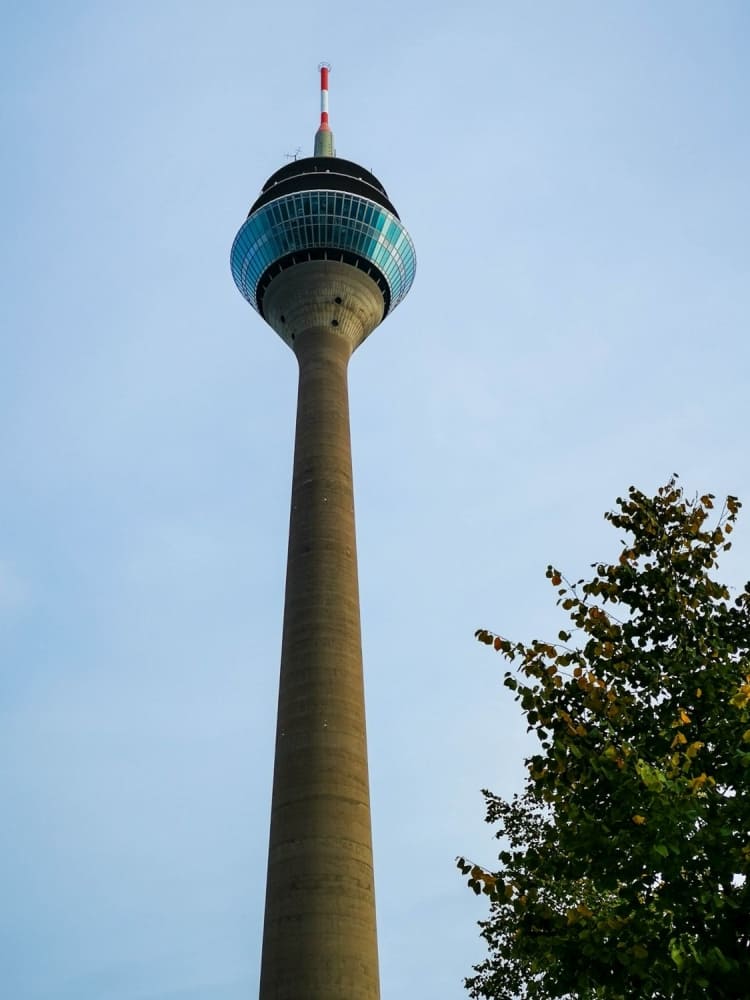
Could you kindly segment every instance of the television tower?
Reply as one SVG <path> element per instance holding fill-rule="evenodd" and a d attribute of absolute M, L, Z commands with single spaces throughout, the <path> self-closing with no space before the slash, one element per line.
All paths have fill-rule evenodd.
<path fill-rule="evenodd" d="M 321 116 L 312 156 L 288 163 L 269 178 L 235 238 L 231 253 L 231 272 L 241 293 L 295 353 L 299 368 L 298 397 L 260 990 L 260 1000 L 378 1000 L 378 966 L 347 380 L 347 364 L 353 352 L 408 293 L 416 264 L 413 243 L 380 182 L 367 170 L 336 155 L 328 118 L 328 65 L 321 65 Z"/>

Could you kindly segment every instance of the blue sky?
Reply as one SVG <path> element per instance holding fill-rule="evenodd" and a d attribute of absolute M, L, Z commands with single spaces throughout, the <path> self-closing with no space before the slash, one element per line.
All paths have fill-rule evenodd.
<path fill-rule="evenodd" d="M 651 491 L 677 470 L 686 489 L 750 496 L 748 457 L 749 9 L 743 2 L 399 4 L 198 2 L 44 2 L 3 4 L 0 177 L 3 193 L 0 408 L 0 965 L 4 995 L 14 1000 L 244 1000 L 257 992 L 296 384 L 294 358 L 237 294 L 227 266 L 232 239 L 262 183 L 298 147 L 310 153 L 318 116 L 317 63 L 331 61 L 331 117 L 339 153 L 375 171 L 415 239 L 419 264 L 413 292 L 351 362 L 351 399 L 383 997 L 453 999 L 482 950 L 474 922 L 485 912 L 452 866 L 459 853 L 491 864 L 495 849 L 478 790 L 510 791 L 521 786 L 525 737 L 516 707 L 500 683 L 502 662 L 471 638 L 479 626 L 522 638 L 555 634 L 561 625 L 543 569 L 551 561 L 574 577 L 618 547 L 601 516 L 632 483 Z M 747 579 L 750 531 L 741 521 L 724 575 L 736 585 Z"/>

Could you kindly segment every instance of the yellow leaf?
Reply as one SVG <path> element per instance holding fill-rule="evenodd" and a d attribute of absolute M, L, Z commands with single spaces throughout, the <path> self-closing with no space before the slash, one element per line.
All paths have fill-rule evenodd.
<path fill-rule="evenodd" d="M 736 693 L 734 695 L 730 700 L 731 704 L 739 709 L 745 708 L 750 700 L 750 678 L 747 678 L 745 683 L 739 686 Z"/>
<path fill-rule="evenodd" d="M 742 741 L 745 742 L 750 742 L 750 729 L 744 732 L 742 736 Z"/>
<path fill-rule="evenodd" d="M 675 735 L 673 740 L 671 744 L 671 748 L 687 743 L 687 739 L 681 731 L 678 731 Z"/>
<path fill-rule="evenodd" d="M 643 825 L 646 821 L 645 816 L 638 814 L 632 815 L 632 822 L 637 825 Z"/>

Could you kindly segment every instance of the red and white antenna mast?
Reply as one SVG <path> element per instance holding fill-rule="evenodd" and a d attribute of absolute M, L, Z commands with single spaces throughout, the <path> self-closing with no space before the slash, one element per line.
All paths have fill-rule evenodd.
<path fill-rule="evenodd" d="M 316 157 L 335 156 L 333 136 L 329 124 L 328 101 L 328 79 L 331 66 L 324 62 L 319 65 L 320 78 L 321 111 L 320 124 L 315 136 L 314 153 Z"/>

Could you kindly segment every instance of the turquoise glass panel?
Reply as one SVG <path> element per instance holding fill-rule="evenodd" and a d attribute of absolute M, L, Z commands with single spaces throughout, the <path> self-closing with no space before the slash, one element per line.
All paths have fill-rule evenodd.
<path fill-rule="evenodd" d="M 231 267 L 234 280 L 244 297 L 255 307 L 258 282 L 267 268 L 277 260 L 291 252 L 315 249 L 348 250 L 373 263 L 383 274 L 390 288 L 392 309 L 405 297 L 413 281 L 416 265 L 416 256 L 411 238 L 399 220 L 390 212 L 367 199 L 352 195 L 329 192 L 297 192 L 268 203 L 248 218 L 238 233 L 231 251 Z"/>

